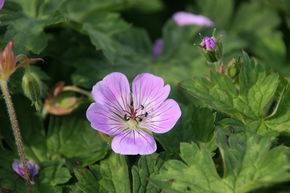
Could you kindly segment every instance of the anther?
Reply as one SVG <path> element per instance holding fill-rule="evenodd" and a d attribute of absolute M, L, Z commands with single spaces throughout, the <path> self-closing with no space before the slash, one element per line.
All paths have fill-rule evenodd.
<path fill-rule="evenodd" d="M 141 104 L 141 110 L 145 109 L 144 108 L 143 104 L 142 106 Z"/>
<path fill-rule="evenodd" d="M 145 112 L 145 117 L 149 116 L 148 115 L 148 112 Z"/>
<path fill-rule="evenodd" d="M 124 120 L 127 121 L 131 120 L 130 119 L 127 115 L 126 113 L 124 116 Z"/>

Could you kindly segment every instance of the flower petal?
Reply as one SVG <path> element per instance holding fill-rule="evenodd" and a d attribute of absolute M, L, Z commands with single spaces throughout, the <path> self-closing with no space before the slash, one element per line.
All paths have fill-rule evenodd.
<path fill-rule="evenodd" d="M 91 122 L 91 127 L 101 132 L 105 133 L 109 135 L 118 135 L 125 128 L 123 120 L 103 105 L 96 103 L 92 103 L 89 107 L 86 112 L 87 119 Z"/>
<path fill-rule="evenodd" d="M 153 137 L 149 134 L 141 130 L 125 130 L 127 131 L 123 133 L 114 137 L 112 143 L 112 148 L 115 153 L 117 153 L 125 155 L 138 155 L 136 154 L 144 155 L 151 154 L 155 152 L 157 148 L 156 143 Z"/>
<path fill-rule="evenodd" d="M 0 0 L 0 8 L 1 10 L 4 6 L 5 0 Z"/>
<path fill-rule="evenodd" d="M 19 175 L 23 177 L 24 177 L 24 168 L 22 162 L 19 160 L 17 160 L 15 159 L 12 165 L 13 170 Z M 38 164 L 35 163 L 29 160 L 28 159 L 27 164 L 29 171 L 31 179 L 32 178 L 38 174 L 39 168 Z"/>
<path fill-rule="evenodd" d="M 158 39 L 155 41 L 153 46 L 152 53 L 153 60 L 155 60 L 162 54 L 164 47 L 164 43 L 163 39 L 159 38 L 161 39 Z"/>
<path fill-rule="evenodd" d="M 192 25 L 205 26 L 213 26 L 214 24 L 210 19 L 204 16 L 200 15 L 196 15 L 188 12 L 184 12 L 180 11 L 181 12 L 176 12 L 172 17 L 174 21 L 175 21 L 177 25 L 182 26 Z"/>
<path fill-rule="evenodd" d="M 124 74 L 117 72 L 113 72 L 115 73 L 108 74 L 103 80 L 98 82 L 93 88 L 92 93 L 94 100 L 98 103 L 105 105 L 109 109 L 120 115 L 123 115 L 125 109 L 126 110 L 128 111 L 128 108 L 130 104 L 130 88 L 129 83 L 127 78 Z"/>
<path fill-rule="evenodd" d="M 30 171 L 30 175 L 33 177 L 37 175 L 39 171 L 39 168 L 38 164 L 34 163 L 30 161 L 26 162 L 28 163 L 28 167 Z"/>
<path fill-rule="evenodd" d="M 132 84 L 132 95 L 134 103 L 134 108 L 137 109 L 141 107 L 141 104 L 144 108 L 144 112 L 149 111 L 153 108 L 160 105 L 161 103 L 165 101 L 169 94 L 170 90 L 170 85 L 165 85 L 164 87 L 164 83 L 163 79 L 157 76 L 147 73 L 142 73 L 135 77 Z"/>
<path fill-rule="evenodd" d="M 22 162 L 19 160 L 14 160 L 13 164 L 12 165 L 13 170 L 19 175 L 23 177 L 24 176 L 24 172 L 22 168 L 24 168 L 22 166 Z"/>
<path fill-rule="evenodd" d="M 148 117 L 142 122 L 140 124 L 141 127 L 149 130 L 156 133 L 163 133 L 167 132 L 172 129 L 180 117 L 181 115 L 181 110 L 179 106 L 175 100 L 171 99 L 168 99 L 157 108 L 151 112 L 148 113 Z"/>

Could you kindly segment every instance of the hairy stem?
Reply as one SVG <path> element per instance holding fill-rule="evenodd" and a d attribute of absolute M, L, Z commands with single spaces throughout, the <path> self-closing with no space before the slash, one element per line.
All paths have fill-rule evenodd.
<path fill-rule="evenodd" d="M 24 171 L 24 177 L 25 177 L 28 190 L 29 193 L 33 193 L 32 191 L 32 187 L 30 181 L 30 176 L 28 167 L 27 162 L 26 156 L 24 150 L 24 148 L 20 131 L 13 104 L 11 97 L 9 93 L 8 84 L 7 86 L 7 81 L 1 80 L 0 81 L 1 89 L 4 96 L 5 101 L 11 124 L 18 152 L 21 161 L 23 165 Z"/>

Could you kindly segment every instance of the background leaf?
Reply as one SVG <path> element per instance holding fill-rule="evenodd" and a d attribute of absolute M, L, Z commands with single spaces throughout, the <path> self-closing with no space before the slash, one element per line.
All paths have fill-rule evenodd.
<path fill-rule="evenodd" d="M 234 136 L 226 137 L 224 134 L 220 133 L 218 139 L 219 148 L 223 159 L 224 167 L 224 173 L 222 179 L 216 171 L 215 165 L 211 157 L 211 153 L 206 147 L 193 144 L 182 143 L 180 149 L 182 161 L 174 160 L 167 161 L 158 175 L 153 178 L 154 183 L 161 188 L 172 190 L 174 192 L 194 192 L 199 193 L 206 192 L 217 193 L 221 192 L 226 193 L 236 192 L 243 193 L 248 192 L 257 188 L 288 180 L 290 176 L 287 170 L 289 169 L 287 155 L 285 154 L 286 148 L 281 146 L 270 150 L 269 151 L 271 143 L 269 139 L 251 135 L 247 135 L 240 137 Z"/>
<path fill-rule="evenodd" d="M 124 156 L 115 154 L 111 154 L 108 159 L 100 162 L 100 165 L 95 165 L 90 167 L 90 170 L 83 168 L 74 168 L 74 171 L 79 181 L 77 185 L 83 192 L 88 193 L 92 193 L 97 191 L 101 193 L 112 192 L 116 193 L 131 192 L 129 180 L 128 169 L 125 158 Z"/>

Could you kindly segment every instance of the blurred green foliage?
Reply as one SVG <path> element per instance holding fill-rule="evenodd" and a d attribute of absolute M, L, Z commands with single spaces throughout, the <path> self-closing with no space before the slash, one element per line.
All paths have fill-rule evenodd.
<path fill-rule="evenodd" d="M 290 59 L 290 3 L 286 0 L 183 0 L 179 1 L 153 0 L 7 0 L 4 7 L 0 12 L 0 36 L 2 49 L 9 40 L 15 41 L 15 52 L 44 58 L 45 62 L 31 68 L 43 85 L 41 101 L 49 98 L 57 82 L 62 81 L 81 88 L 75 92 L 84 102 L 70 115 L 58 116 L 37 112 L 23 93 L 21 86 L 23 70 L 19 70 L 11 77 L 9 82 L 28 158 L 40 165 L 40 173 L 35 179 L 34 192 L 45 193 L 91 193 L 100 192 L 131 193 L 188 192 L 206 193 L 220 192 L 224 193 L 263 192 L 289 192 L 289 144 L 288 139 L 290 124 L 290 93 L 289 89 Z M 107 74 L 114 71 L 123 72 L 131 79 L 141 72 L 150 72 L 162 77 L 172 88 L 171 97 L 177 100 L 182 108 L 183 115 L 173 130 L 163 135 L 154 135 L 159 142 L 157 153 L 147 156 L 133 156 L 127 157 L 109 152 L 109 140 L 91 128 L 85 116 L 85 111 L 92 99 L 86 96 L 86 91 L 90 91 L 93 85 Z M 4 103 L 1 97 L 0 110 L 0 192 L 13 192 L 26 193 L 24 180 L 12 171 L 11 164 L 18 157 Z M 227 71 L 224 75 L 217 71 L 215 67 L 208 64 L 198 46 L 203 36 L 210 36 L 215 29 L 224 46 L 223 60 Z M 216 24 L 212 27 L 192 26 L 177 26 L 171 17 L 176 11 L 185 11 L 206 16 Z M 152 43 L 158 38 L 164 39 L 164 50 L 156 60 L 152 58 Z M 233 56 L 238 63 L 232 66 Z"/>

